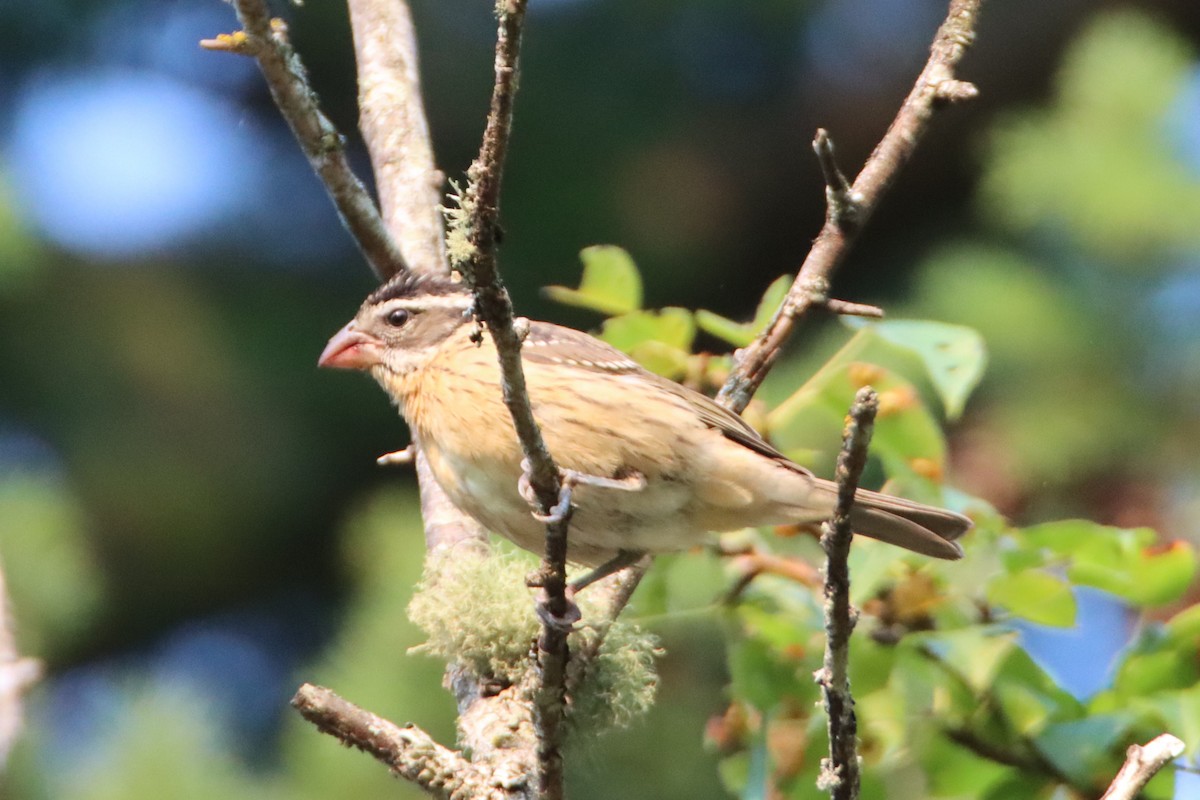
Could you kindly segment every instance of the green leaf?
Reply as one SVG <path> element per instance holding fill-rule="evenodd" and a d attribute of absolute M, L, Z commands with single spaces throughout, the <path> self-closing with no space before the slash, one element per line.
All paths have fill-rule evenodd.
<path fill-rule="evenodd" d="M 1058 627 L 1070 627 L 1075 623 L 1076 609 L 1075 600 L 1066 581 L 1045 571 L 1031 569 L 1011 574 L 1001 574 L 992 579 L 987 586 L 986 595 L 990 603 L 1003 607 L 1014 615 L 1040 624 Z"/>
<path fill-rule="evenodd" d="M 1149 528 L 1125 529 L 1111 527 L 1084 520 L 1066 520 L 1031 527 L 1017 533 L 1016 537 L 1032 547 L 1041 547 L 1071 559 L 1066 574 L 1072 582 L 1102 589 L 1142 606 L 1162 605 L 1179 597 L 1191 582 L 1196 572 L 1196 554 L 1191 545 L 1178 540 L 1165 546 L 1155 544 L 1158 540 L 1157 534 Z"/>
<path fill-rule="evenodd" d="M 1118 712 L 1113 714 L 1093 715 L 1083 719 L 1057 723 L 1049 726 L 1034 738 L 1034 743 L 1040 753 L 1060 771 L 1078 785 L 1095 785 L 1112 771 L 1112 752 L 1129 730 L 1132 723 L 1130 715 Z"/>
<path fill-rule="evenodd" d="M 707 310 L 702 309 L 695 312 L 696 322 L 702 330 L 737 347 L 746 347 L 770 323 L 786 297 L 793 280 L 791 276 L 784 275 L 772 282 L 765 292 L 756 310 L 754 319 L 748 323 L 739 323 Z"/>
<path fill-rule="evenodd" d="M 1181 596 L 1193 579 L 1196 569 L 1195 550 L 1185 542 L 1177 541 L 1164 548 L 1152 548 L 1147 543 L 1155 538 L 1153 531 L 1146 529 L 1107 529 L 1108 535 L 1091 540 L 1085 547 L 1074 553 L 1073 563 L 1068 569 L 1068 577 L 1074 582 L 1102 589 L 1142 606 L 1156 606 L 1170 602 Z"/>
<path fill-rule="evenodd" d="M 1011 770 L 1009 775 L 999 782 L 991 786 L 986 793 L 981 796 L 979 800 L 1011 800 L 1015 798 L 1033 798 L 1047 796 L 1044 789 L 1051 783 L 1051 779 Z"/>
<path fill-rule="evenodd" d="M 543 290 L 546 297 L 560 303 L 594 310 L 607 314 L 620 314 L 640 309 L 643 297 L 642 279 L 636 265 L 629 253 L 620 247 L 609 245 L 595 245 L 583 249 L 580 254 L 583 265 L 583 273 L 578 290 L 560 286 L 548 286 Z"/>
<path fill-rule="evenodd" d="M 1138 697 L 1169 690 L 1183 689 L 1195 685 L 1200 676 L 1196 663 L 1196 653 L 1192 648 L 1162 650 L 1155 652 L 1129 654 L 1118 669 L 1114 684 L 1114 690 L 1128 697 Z"/>
<path fill-rule="evenodd" d="M 994 688 L 993 693 L 1004 715 L 1017 733 L 1023 736 L 1035 735 L 1047 724 L 1058 707 L 1054 701 L 1027 685 L 1010 680 L 998 682 Z"/>
<path fill-rule="evenodd" d="M 958 630 L 910 636 L 939 662 L 956 676 L 962 679 L 973 692 L 980 695 L 990 689 L 1002 665 L 1016 646 L 1016 633 L 977 627 Z"/>
<path fill-rule="evenodd" d="M 1184 609 L 1166 622 L 1165 627 L 1166 632 L 1171 641 L 1180 644 L 1188 644 L 1199 649 L 1200 641 L 1200 603 Z"/>
<path fill-rule="evenodd" d="M 855 393 L 862 385 L 870 384 L 879 392 L 880 406 L 872 438 L 872 454 L 881 459 L 889 478 L 924 477 L 938 479 L 945 459 L 945 445 L 941 429 L 911 383 L 892 371 L 873 365 L 846 359 L 841 354 L 829 362 L 803 386 L 768 415 L 767 424 L 773 443 L 785 452 L 821 446 L 830 463 L 839 448 L 842 425 Z"/>
<path fill-rule="evenodd" d="M 691 313 L 684 308 L 668 307 L 658 311 L 638 310 L 611 317 L 602 324 L 600 338 L 624 352 L 629 353 L 637 346 L 646 342 L 658 342 L 685 351 L 690 350 L 696 331 Z"/>
<path fill-rule="evenodd" d="M 937 737 L 919 754 L 929 783 L 928 796 L 937 797 L 979 797 L 993 785 L 1010 776 L 1011 768 L 982 757 L 944 737 Z"/>
<path fill-rule="evenodd" d="M 986 350 L 982 336 L 972 328 L 940 322 L 915 320 L 889 320 L 875 323 L 849 318 L 847 323 L 892 344 L 909 350 L 920 358 L 943 404 L 947 417 L 953 419 L 960 416 L 968 397 L 983 375 L 987 360 Z"/>
<path fill-rule="evenodd" d="M 1073 519 L 1042 524 L 1023 529 L 1016 535 L 1032 547 L 1044 548 L 1061 555 L 1069 555 L 1087 546 L 1097 538 L 1107 535 L 1107 528 L 1098 524 L 1087 520 Z"/>
<path fill-rule="evenodd" d="M 629 355 L 642 366 L 652 372 L 672 380 L 679 380 L 687 375 L 690 352 L 656 341 L 648 341 L 635 346 L 629 350 Z"/>
<path fill-rule="evenodd" d="M 1177 692 L 1162 693 L 1147 699 L 1148 705 L 1157 711 L 1164 723 L 1166 732 L 1172 733 L 1187 744 L 1189 756 L 1194 756 L 1200 749 L 1200 686 L 1194 686 Z"/>

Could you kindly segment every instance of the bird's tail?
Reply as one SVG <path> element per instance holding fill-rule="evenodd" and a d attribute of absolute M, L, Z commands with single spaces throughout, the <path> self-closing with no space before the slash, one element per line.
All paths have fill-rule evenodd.
<path fill-rule="evenodd" d="M 972 521 L 961 514 L 908 500 L 859 488 L 850 517 L 852 531 L 925 555 L 953 561 L 962 557 L 963 552 L 956 540 L 971 528 Z M 827 499 L 831 506 L 836 502 L 837 486 L 832 482 L 815 478 L 812 492 Z"/>

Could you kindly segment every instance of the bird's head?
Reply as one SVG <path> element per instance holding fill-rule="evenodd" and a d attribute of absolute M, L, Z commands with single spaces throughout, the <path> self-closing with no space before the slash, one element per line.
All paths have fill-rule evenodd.
<path fill-rule="evenodd" d="M 464 285 L 445 279 L 401 273 L 380 287 L 367 297 L 354 318 L 331 338 L 318 360 L 318 366 L 369 371 L 385 388 L 390 378 L 402 376 L 425 365 L 443 343 L 468 321 L 473 298 Z"/>

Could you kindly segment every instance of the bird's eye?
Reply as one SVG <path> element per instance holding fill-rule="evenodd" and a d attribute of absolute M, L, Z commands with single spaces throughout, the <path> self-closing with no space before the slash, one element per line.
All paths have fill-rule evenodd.
<path fill-rule="evenodd" d="M 407 310 L 398 308 L 387 313 L 385 319 L 388 325 L 395 327 L 401 327 L 409 320 L 410 314 Z"/>

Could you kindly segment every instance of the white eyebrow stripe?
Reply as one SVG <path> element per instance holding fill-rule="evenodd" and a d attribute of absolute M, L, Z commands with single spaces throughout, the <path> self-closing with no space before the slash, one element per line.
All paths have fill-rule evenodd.
<path fill-rule="evenodd" d="M 443 296 L 434 295 L 415 298 L 394 298 L 385 302 L 383 308 L 389 308 L 393 307 L 416 310 L 438 308 L 466 309 L 470 308 L 473 302 L 473 297 L 453 296 L 449 295 Z"/>

